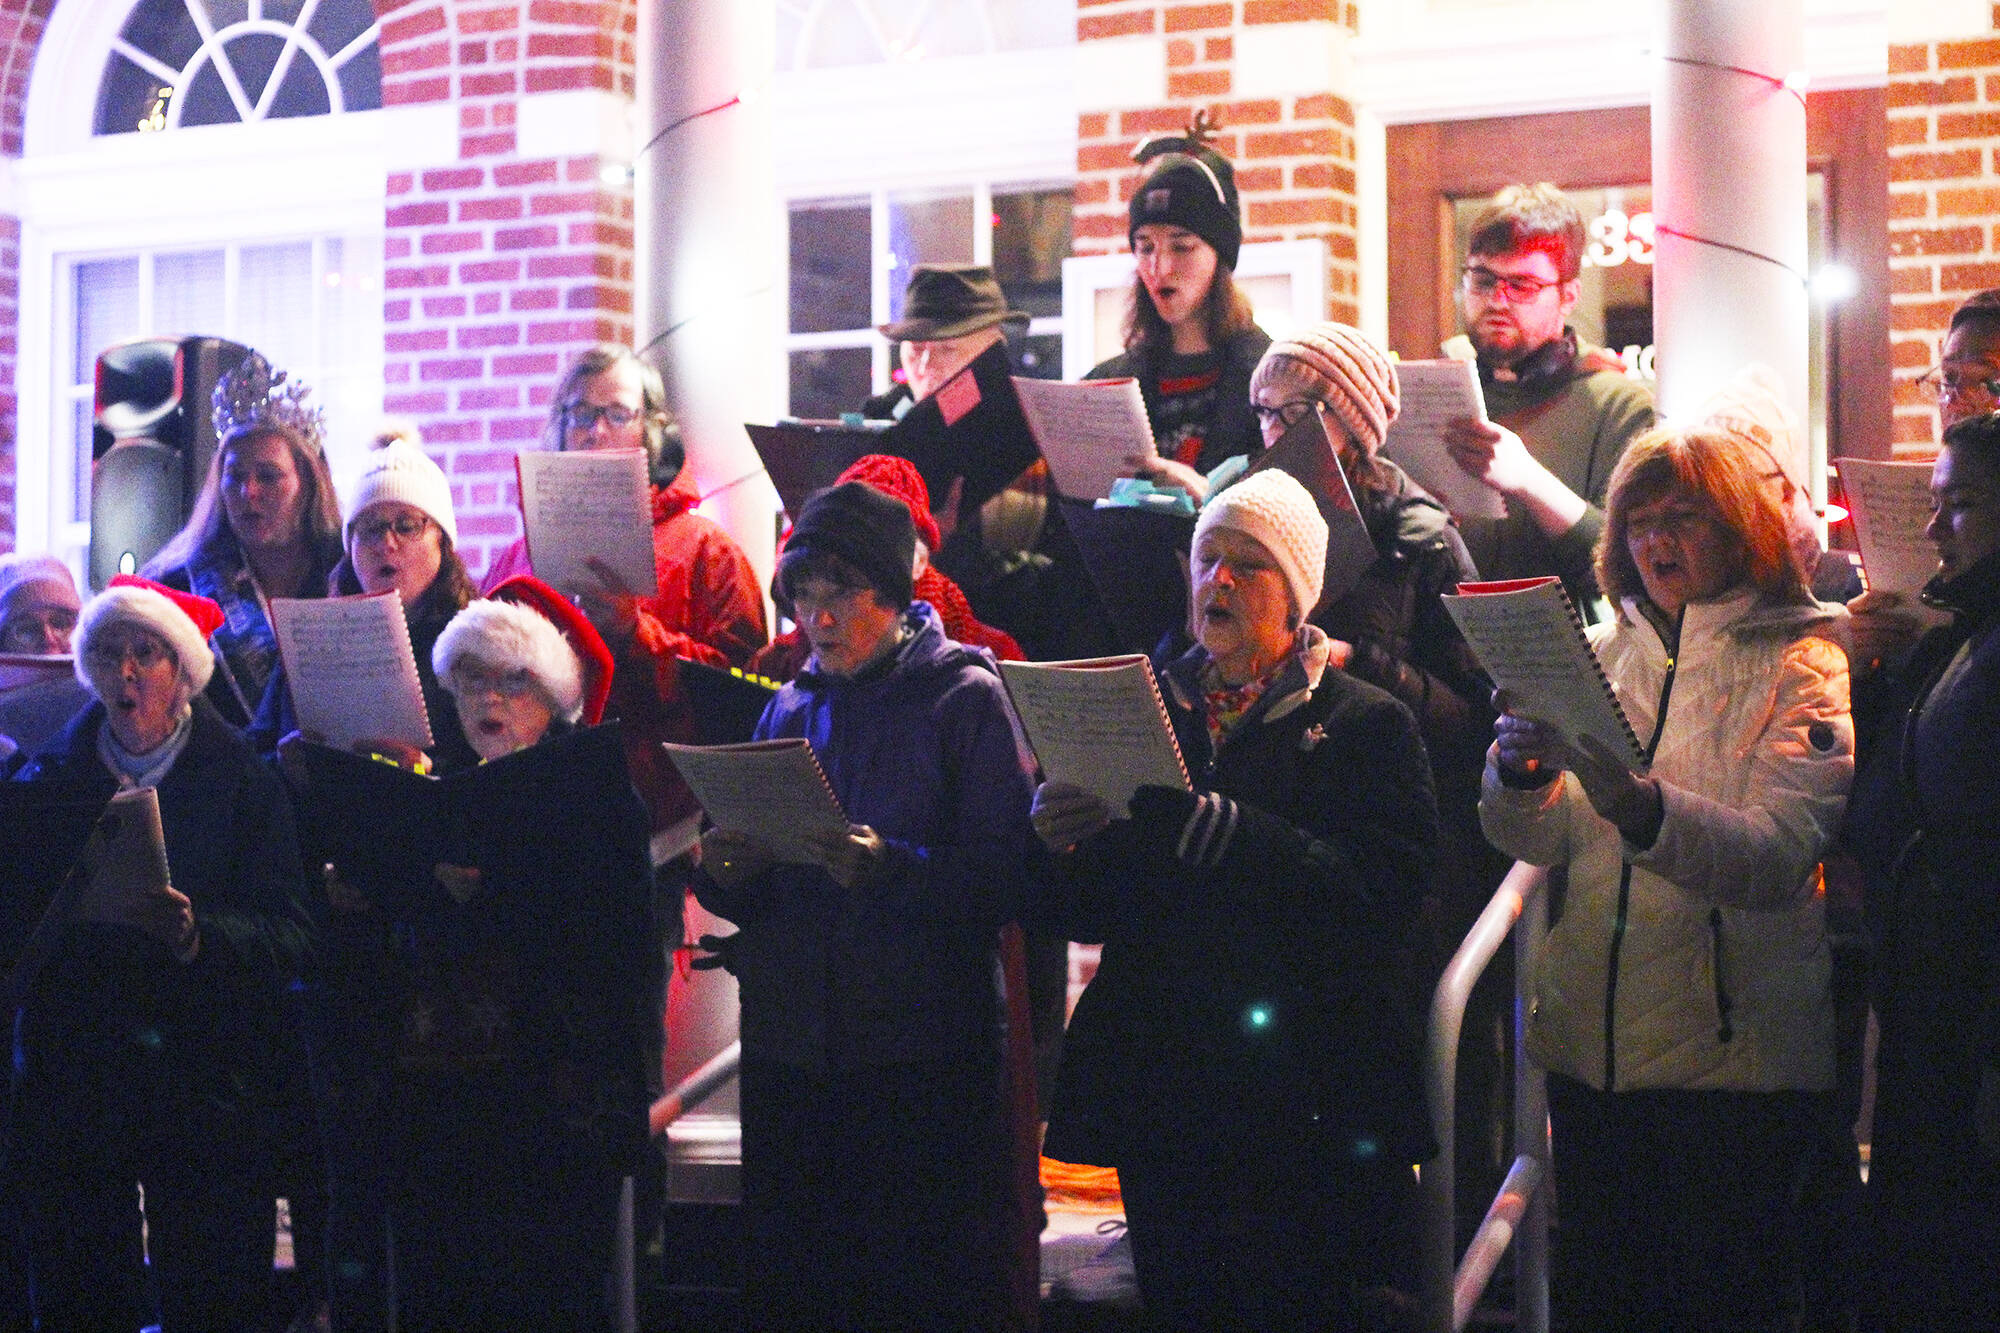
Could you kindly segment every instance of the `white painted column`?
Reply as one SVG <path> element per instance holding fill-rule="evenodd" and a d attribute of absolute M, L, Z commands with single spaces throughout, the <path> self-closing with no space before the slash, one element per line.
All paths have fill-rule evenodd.
<path fill-rule="evenodd" d="M 781 215 L 775 180 L 771 86 L 776 44 L 774 7 L 723 0 L 641 0 L 639 20 L 638 108 L 642 148 L 635 161 L 637 343 L 663 372 L 671 405 L 682 423 L 690 474 L 706 498 L 702 511 L 731 532 L 768 584 L 775 538 L 776 498 L 741 423 L 772 418 L 781 399 L 772 349 L 784 327 Z"/>
<path fill-rule="evenodd" d="M 771 420 L 779 400 L 775 348 L 784 316 L 770 87 L 775 61 L 774 6 L 730 0 L 641 0 L 639 16 L 638 153 L 635 162 L 636 344 L 663 371 L 669 402 L 681 421 L 689 474 L 706 498 L 701 511 L 730 531 L 768 586 L 773 558 L 777 498 L 742 427 L 745 421 Z M 669 1087 L 737 1038 L 735 979 L 718 969 L 671 979 L 666 1072 Z M 689 898 L 686 905 L 691 935 L 730 933 Z M 704 1108 L 712 1116 L 734 1116 L 733 1084 Z M 672 1189 L 682 1189 L 683 1154 L 676 1154 Z"/>
<path fill-rule="evenodd" d="M 1652 127 L 1653 210 L 1660 230 L 1656 243 L 1654 309 L 1659 404 L 1664 416 L 1687 419 L 1741 367 L 1758 361 L 1778 372 L 1796 421 L 1808 422 L 1806 127 L 1803 101 L 1792 90 L 1718 66 L 1734 66 L 1782 79 L 1804 69 L 1802 0 L 1659 0 Z M 1802 457 L 1780 461 L 1819 491 L 1825 460 Z M 1700 237 L 1768 257 L 1777 263 L 1687 238 Z M 1801 452 L 1824 449 L 1801 441 Z"/>

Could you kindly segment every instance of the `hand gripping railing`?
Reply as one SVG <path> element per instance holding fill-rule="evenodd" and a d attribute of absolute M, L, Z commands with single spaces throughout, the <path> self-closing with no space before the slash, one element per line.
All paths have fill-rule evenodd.
<path fill-rule="evenodd" d="M 1517 1266 L 1515 1324 L 1522 1333 L 1548 1333 L 1548 1209 L 1546 1193 L 1548 1146 L 1545 1087 L 1541 1072 L 1525 1055 L 1522 983 L 1530 975 L 1529 960 L 1547 928 L 1546 871 L 1516 862 L 1447 967 L 1435 991 L 1429 1019 L 1426 1086 L 1438 1154 L 1420 1171 L 1423 1206 L 1422 1292 L 1425 1327 L 1431 1333 L 1460 1333 L 1510 1242 L 1514 1242 Z M 1511 929 L 1515 932 L 1516 965 L 1515 1161 L 1460 1264 L 1455 1257 L 1455 1092 L 1459 1040 L 1468 995 Z"/>

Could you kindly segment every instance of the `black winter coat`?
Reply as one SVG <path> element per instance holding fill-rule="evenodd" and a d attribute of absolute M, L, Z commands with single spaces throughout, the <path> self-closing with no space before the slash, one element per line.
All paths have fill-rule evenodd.
<path fill-rule="evenodd" d="M 204 697 L 194 699 L 190 740 L 157 790 L 173 887 L 190 898 L 200 939 L 199 954 L 186 966 L 176 961 L 165 945 L 127 927 L 79 923 L 69 928 L 28 996 L 18 1038 L 24 1052 L 44 1042 L 66 1042 L 101 1023 L 138 1025 L 159 1034 L 161 1053 L 196 1095 L 239 1104 L 270 1095 L 286 988 L 312 967 L 316 937 L 290 804 L 279 780 Z M 96 702 L 81 712 L 52 744 L 18 773 L 16 780 L 68 783 L 91 799 L 108 801 L 118 786 L 96 750 L 106 709 Z"/>
<path fill-rule="evenodd" d="M 1070 1022 L 1045 1151 L 1059 1160 L 1115 1166 L 1137 1161 L 1201 1162 L 1256 1178 L 1285 1177 L 1362 1158 L 1416 1163 L 1433 1153 L 1422 1089 L 1419 990 L 1410 982 L 1405 949 L 1437 845 L 1438 827 L 1427 760 L 1415 723 L 1403 704 L 1323 663 L 1325 640 L 1309 629 L 1307 647 L 1212 755 L 1198 675 L 1207 655 L 1199 647 L 1160 669 L 1168 707 L 1195 789 L 1228 795 L 1241 807 L 1235 834 L 1216 869 L 1192 869 L 1174 855 L 1182 828 L 1143 817 L 1118 821 L 1072 852 L 1047 858 L 1037 908 L 1075 940 L 1103 942 L 1100 966 Z"/>
<path fill-rule="evenodd" d="M 1210 417 L 1197 469 L 1206 472 L 1232 456 L 1257 454 L 1263 447 L 1262 433 L 1250 403 L 1249 390 L 1251 376 L 1272 339 L 1262 329 L 1252 326 L 1223 344 L 1220 376 L 1215 387 L 1215 405 Z M 1085 379 L 1137 377 L 1149 418 L 1155 418 L 1159 378 L 1142 352 L 1126 351 L 1099 364 L 1086 373 Z"/>

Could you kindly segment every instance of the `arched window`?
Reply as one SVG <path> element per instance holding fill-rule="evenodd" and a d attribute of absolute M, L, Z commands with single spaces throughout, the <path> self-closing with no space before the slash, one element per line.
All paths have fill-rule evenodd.
<path fill-rule="evenodd" d="M 371 0 L 140 0 L 115 38 L 99 86 L 93 133 L 105 135 L 320 115 L 381 107 L 379 26 Z"/>

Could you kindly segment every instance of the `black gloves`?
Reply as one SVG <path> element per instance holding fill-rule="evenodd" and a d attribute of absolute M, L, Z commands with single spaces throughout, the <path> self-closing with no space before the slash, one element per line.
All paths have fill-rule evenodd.
<path fill-rule="evenodd" d="M 1241 821 L 1241 809 L 1235 801 L 1212 791 L 1200 793 L 1150 785 L 1139 788 L 1131 801 L 1132 821 L 1156 847 L 1163 842 L 1182 863 L 1198 868 L 1215 869 L 1227 854 Z"/>

